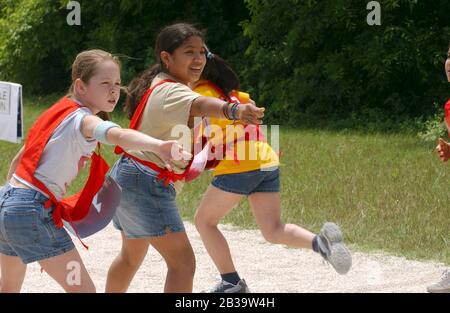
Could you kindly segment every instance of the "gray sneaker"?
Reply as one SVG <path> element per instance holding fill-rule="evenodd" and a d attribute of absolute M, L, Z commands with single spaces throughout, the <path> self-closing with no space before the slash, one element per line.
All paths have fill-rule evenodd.
<path fill-rule="evenodd" d="M 342 239 L 342 234 L 338 226 L 334 223 L 326 222 L 323 226 L 318 236 L 319 251 L 324 259 L 332 265 L 336 272 L 342 275 L 347 273 L 350 269 L 352 264 L 352 257 L 350 252 L 343 242 Z"/>
<path fill-rule="evenodd" d="M 212 293 L 250 293 L 249 289 L 244 279 L 242 279 L 235 285 L 233 284 L 222 280 L 208 292 Z"/>
<path fill-rule="evenodd" d="M 427 291 L 430 293 L 450 293 L 450 270 L 448 269 L 443 272 L 443 273 L 440 278 L 439 281 L 427 287 Z"/>

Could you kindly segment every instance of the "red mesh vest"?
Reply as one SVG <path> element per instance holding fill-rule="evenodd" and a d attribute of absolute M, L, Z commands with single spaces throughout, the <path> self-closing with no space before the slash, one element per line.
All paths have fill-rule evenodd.
<path fill-rule="evenodd" d="M 49 195 L 50 199 L 44 204 L 48 210 L 52 205 L 56 207 L 53 212 L 53 221 L 57 227 L 63 227 L 62 219 L 69 222 L 82 220 L 87 214 L 93 199 L 104 183 L 105 175 L 108 171 L 109 167 L 100 154 L 100 144 L 98 144 L 98 154 L 93 153 L 91 159 L 90 175 L 87 182 L 82 191 L 70 197 L 58 201 L 46 186 L 40 181 L 33 176 L 39 164 L 43 151 L 53 132 L 66 117 L 80 107 L 77 103 L 65 96 L 41 115 L 31 128 L 25 143 L 25 149 L 22 157 L 16 169 L 15 174 L 38 188 Z"/>

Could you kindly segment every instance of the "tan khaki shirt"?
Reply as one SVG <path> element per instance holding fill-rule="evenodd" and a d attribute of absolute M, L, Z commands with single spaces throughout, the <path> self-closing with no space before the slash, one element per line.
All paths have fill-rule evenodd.
<path fill-rule="evenodd" d="M 182 125 L 186 127 L 190 116 L 191 103 L 200 95 L 192 90 L 187 86 L 181 83 L 177 83 L 167 82 L 155 88 L 151 94 L 148 100 L 142 116 L 138 130 L 143 133 L 161 140 L 177 140 L 182 146 L 185 141 L 180 134 L 174 127 Z M 129 150 L 128 153 L 140 159 L 154 163 L 160 167 L 164 168 L 164 163 L 158 155 L 152 152 L 133 150 Z M 173 161 L 172 168 L 175 173 L 181 173 L 185 171 L 186 164 L 180 161 Z M 159 73 L 153 80 L 151 86 L 153 86 L 162 80 L 167 79 L 175 80 L 174 78 L 164 73 Z M 178 181 L 175 185 L 176 190 L 180 191 L 183 183 Z M 190 147 L 183 146 L 188 152 Z"/>

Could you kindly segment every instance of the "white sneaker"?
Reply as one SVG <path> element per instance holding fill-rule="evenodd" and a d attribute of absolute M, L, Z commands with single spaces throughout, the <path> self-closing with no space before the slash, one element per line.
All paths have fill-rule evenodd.
<path fill-rule="evenodd" d="M 443 273 L 438 281 L 427 287 L 427 291 L 430 293 L 450 293 L 450 270 L 448 269 L 443 272 Z"/>

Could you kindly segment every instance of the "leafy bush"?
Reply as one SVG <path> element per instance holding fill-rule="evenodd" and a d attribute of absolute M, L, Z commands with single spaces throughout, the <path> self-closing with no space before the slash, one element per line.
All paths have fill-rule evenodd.
<path fill-rule="evenodd" d="M 229 61 L 241 76 L 242 89 L 249 91 L 258 103 L 268 108 L 265 122 L 320 127 L 325 126 L 374 130 L 398 130 L 418 118 L 432 117 L 436 112 L 433 102 L 443 103 L 449 97 L 448 84 L 445 79 L 443 64 L 448 46 L 450 1 L 381 0 L 381 26 L 369 26 L 366 22 L 368 1 L 352 0 L 243 0 L 239 1 L 219 0 L 212 2 L 188 0 L 131 0 L 81 1 L 81 26 L 69 26 L 66 22 L 68 0 L 0 0 L 0 79 L 21 82 L 27 93 L 44 94 L 63 91 L 70 83 L 70 66 L 76 54 L 84 49 L 100 48 L 123 56 L 123 82 L 127 83 L 154 60 L 152 47 L 156 35 L 163 26 L 178 21 L 187 21 L 207 30 L 207 42 L 211 49 Z"/>
<path fill-rule="evenodd" d="M 193 23 L 201 29 L 207 28 L 207 40 L 213 51 L 218 51 L 226 58 L 233 59 L 233 56 L 244 49 L 244 42 L 239 22 L 248 18 L 248 11 L 242 1 L 229 1 L 223 0 L 208 2 L 172 0 L 154 0 L 150 1 L 136 0 L 81 1 L 81 26 L 69 26 L 65 20 L 69 12 L 66 8 L 68 1 L 40 0 L 0 0 L 0 79 L 21 82 L 27 92 L 43 94 L 65 90 L 70 82 L 70 67 L 77 53 L 85 49 L 100 48 L 123 56 L 123 79 L 126 83 L 153 61 L 153 46 L 156 34 L 164 26 L 173 22 L 184 21 Z"/>
<path fill-rule="evenodd" d="M 270 105 L 269 115 L 274 121 L 295 124 L 303 114 L 321 121 L 351 120 L 355 116 L 365 121 L 368 117 L 391 121 L 394 125 L 411 118 L 434 113 L 431 106 L 434 101 L 443 102 L 449 93 L 443 70 L 443 64 L 447 50 L 450 31 L 448 20 L 449 0 L 424 1 L 390 0 L 381 1 L 381 26 L 367 26 L 366 17 L 369 12 L 366 8 L 367 1 L 351 0 L 314 0 L 304 1 L 290 0 L 278 1 L 246 0 L 252 18 L 244 24 L 244 34 L 251 40 L 247 53 L 249 65 L 245 70 L 245 79 L 260 102 Z"/>
<path fill-rule="evenodd" d="M 418 124 L 421 130 L 418 133 L 419 138 L 427 142 L 433 142 L 437 143 L 439 138 L 446 138 L 447 130 L 444 121 L 444 116 L 443 112 L 441 113 L 437 113 L 427 118 L 425 121 L 421 122 L 419 120 Z"/>

